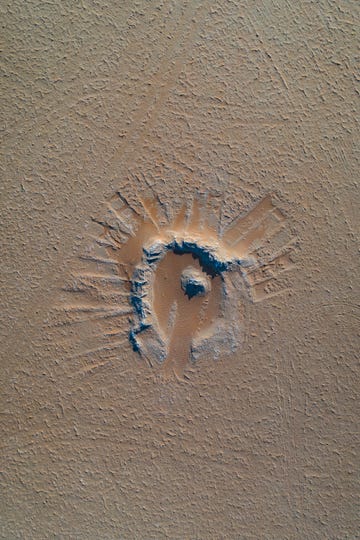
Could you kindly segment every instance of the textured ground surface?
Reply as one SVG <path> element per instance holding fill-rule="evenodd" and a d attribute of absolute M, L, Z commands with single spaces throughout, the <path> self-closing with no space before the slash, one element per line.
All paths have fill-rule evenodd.
<path fill-rule="evenodd" d="M 360 314 L 357 281 L 357 163 L 355 50 L 359 9 L 356 0 L 321 1 L 137 1 L 115 2 L 89 0 L 50 2 L 12 0 L 1 3 L 5 32 L 3 111 L 4 151 L 2 193 L 4 232 L 1 270 L 4 291 L 2 361 L 2 453 L 1 538 L 138 539 L 356 539 L 359 529 L 356 505 L 358 391 L 357 336 Z M 78 357 L 68 358 L 73 337 L 85 348 L 94 330 L 86 324 L 59 337 L 45 322 L 72 267 L 90 218 L 103 213 L 103 205 L 119 188 L 135 196 L 135 189 L 149 189 L 175 206 L 201 186 L 225 193 L 224 220 L 230 220 L 269 193 L 275 193 L 293 234 L 300 240 L 287 294 L 246 306 L 247 340 L 240 351 L 215 363 L 205 359 L 198 362 L 187 383 L 162 383 L 136 353 L 125 348 L 102 369 L 85 371 Z"/>

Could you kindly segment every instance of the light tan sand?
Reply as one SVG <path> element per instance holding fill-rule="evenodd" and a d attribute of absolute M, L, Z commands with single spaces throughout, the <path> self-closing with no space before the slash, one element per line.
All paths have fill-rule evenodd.
<path fill-rule="evenodd" d="M 172 539 L 341 540 L 357 538 L 360 527 L 356 504 L 358 498 L 359 308 L 358 265 L 358 100 L 356 81 L 359 3 L 354 0 L 292 2 L 252 1 L 50 2 L 4 0 L 1 9 L 4 30 L 2 112 L 2 286 L 1 521 L 0 536 L 5 539 Z M 148 360 L 132 349 L 128 334 L 134 319 L 129 271 L 141 257 L 144 243 L 161 238 L 169 223 L 176 229 L 186 224 L 191 237 L 200 232 L 205 240 L 222 238 L 223 253 L 251 256 L 256 265 L 211 280 L 211 295 L 187 300 L 177 280 L 182 267 L 197 264 L 189 255 L 167 255 L 160 264 L 155 283 L 155 312 L 171 347 L 164 363 Z M 147 348 L 158 346 L 154 335 Z M 169 279 L 177 281 L 175 289 L 167 285 Z M 224 285 L 230 293 L 224 305 Z M 231 339 L 222 338 L 231 326 Z"/>

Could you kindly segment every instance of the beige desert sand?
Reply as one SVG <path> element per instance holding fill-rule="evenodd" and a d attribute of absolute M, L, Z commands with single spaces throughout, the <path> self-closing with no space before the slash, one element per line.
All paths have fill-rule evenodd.
<path fill-rule="evenodd" d="M 0 7 L 5 35 L 2 65 L 2 247 L 1 473 L 0 537 L 6 539 L 60 539 L 341 540 L 357 538 L 360 527 L 358 513 L 359 324 L 358 247 L 358 129 L 357 58 L 359 3 L 353 0 L 326 1 L 224 0 L 102 2 L 95 0 L 52 2 L 5 0 Z"/>

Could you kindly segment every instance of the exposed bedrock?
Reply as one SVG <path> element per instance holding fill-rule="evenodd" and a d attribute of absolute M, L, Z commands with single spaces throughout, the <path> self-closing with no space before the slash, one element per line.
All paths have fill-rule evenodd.
<path fill-rule="evenodd" d="M 187 355 L 186 360 L 195 361 L 211 350 L 213 359 L 217 359 L 222 354 L 235 350 L 243 341 L 242 293 L 243 289 L 240 271 L 241 260 L 225 260 L 220 258 L 215 247 L 211 245 L 199 245 L 195 240 L 173 238 L 170 242 L 153 241 L 150 245 L 144 246 L 142 261 L 135 269 L 132 279 L 131 300 L 134 311 L 130 338 L 133 348 L 148 360 L 150 364 L 166 364 L 170 361 L 169 356 L 178 350 L 176 341 L 189 341 L 189 347 L 183 354 Z M 159 294 L 164 296 L 163 304 L 159 304 L 158 298 Z M 162 274 L 164 265 L 168 265 L 166 274 Z M 236 286 L 233 281 L 235 273 L 237 277 Z"/>

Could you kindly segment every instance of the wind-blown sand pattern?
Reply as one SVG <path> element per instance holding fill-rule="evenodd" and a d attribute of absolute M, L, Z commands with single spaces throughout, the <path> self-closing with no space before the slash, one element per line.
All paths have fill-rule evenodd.
<path fill-rule="evenodd" d="M 0 537 L 5 539 L 126 540 L 348 540 L 360 537 L 358 466 L 360 281 L 359 276 L 359 174 L 357 90 L 360 1 L 354 0 L 261 1 L 247 0 L 66 1 L 4 0 L 1 5 L 3 37 L 2 48 L 1 190 L 2 214 L 1 288 L 2 292 Z M 176 254 L 175 238 L 188 241 Z"/>
<path fill-rule="evenodd" d="M 120 193 L 116 193 L 107 204 L 104 219 L 93 218 L 93 222 L 102 228 L 80 259 L 90 266 L 86 271 L 73 275 L 72 282 L 67 288 L 72 300 L 63 307 L 66 323 L 101 323 L 102 328 L 92 341 L 99 341 L 95 346 L 74 354 L 89 358 L 95 355 L 99 359 L 85 367 L 85 371 L 103 366 L 109 353 L 112 359 L 119 350 L 130 346 L 153 367 L 158 368 L 165 378 L 185 379 L 187 366 L 203 356 L 217 360 L 225 354 L 233 352 L 243 344 L 245 332 L 245 306 L 247 302 L 257 302 L 289 290 L 281 275 L 294 267 L 291 257 L 295 242 L 288 237 L 285 244 L 282 234 L 287 227 L 286 218 L 275 202 L 275 197 L 269 194 L 241 214 L 233 218 L 225 227 L 221 226 L 221 205 L 213 206 L 214 195 L 205 192 L 195 194 L 192 200 L 184 202 L 171 219 L 164 219 L 164 210 L 159 200 L 139 198 L 140 208 L 135 207 Z M 129 324 L 121 323 L 126 316 Z"/>

